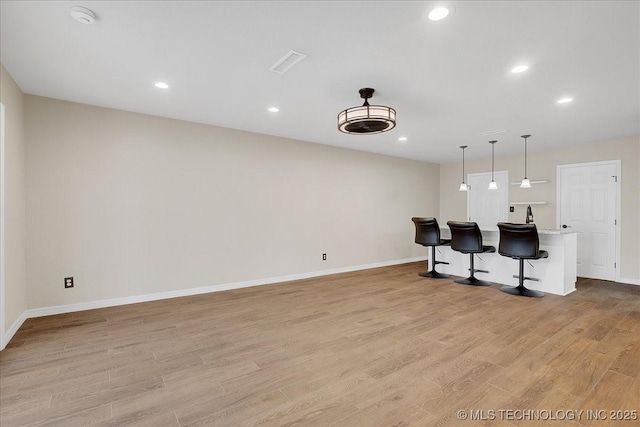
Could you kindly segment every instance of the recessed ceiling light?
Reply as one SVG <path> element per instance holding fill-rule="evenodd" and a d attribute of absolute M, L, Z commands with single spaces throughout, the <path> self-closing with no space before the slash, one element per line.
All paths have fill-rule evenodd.
<path fill-rule="evenodd" d="M 437 21 L 441 20 L 445 18 L 449 15 L 450 12 L 448 8 L 444 7 L 437 7 L 430 11 L 428 15 L 428 18 L 433 21 Z"/>
<path fill-rule="evenodd" d="M 573 99 L 568 97 L 564 98 L 562 98 L 557 101 L 558 105 L 559 104 L 569 103 L 573 101 Z"/>
<path fill-rule="evenodd" d="M 521 73 L 528 70 L 529 67 L 526 65 L 521 65 L 517 66 L 510 71 L 513 73 Z"/>
<path fill-rule="evenodd" d="M 407 141 L 407 137 L 400 137 L 399 136 L 398 141 L 403 142 Z"/>
<path fill-rule="evenodd" d="M 170 87 L 167 83 L 163 82 L 158 82 L 153 85 L 156 87 L 162 89 L 168 89 Z"/>
<path fill-rule="evenodd" d="M 267 110 L 270 112 L 275 113 L 280 111 L 279 108 L 275 107 L 271 107 Z"/>

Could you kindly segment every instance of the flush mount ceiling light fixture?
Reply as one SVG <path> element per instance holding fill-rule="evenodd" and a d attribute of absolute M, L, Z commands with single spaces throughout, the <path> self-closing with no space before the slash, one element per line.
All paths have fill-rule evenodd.
<path fill-rule="evenodd" d="M 350 134 L 371 134 L 385 132 L 393 129 L 396 125 L 396 110 L 387 106 L 375 105 L 370 105 L 368 99 L 372 97 L 375 90 L 371 88 L 363 88 L 359 90 L 361 98 L 365 99 L 363 106 L 349 108 L 338 113 L 338 129 L 342 132 Z"/>
<path fill-rule="evenodd" d="M 79 6 L 75 6 L 71 8 L 70 15 L 77 21 L 84 24 L 91 24 L 95 21 L 96 17 L 93 11 L 89 9 Z"/>

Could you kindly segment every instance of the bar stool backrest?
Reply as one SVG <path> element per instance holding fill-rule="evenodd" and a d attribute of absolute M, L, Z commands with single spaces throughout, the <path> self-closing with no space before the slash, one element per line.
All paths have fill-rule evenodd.
<path fill-rule="evenodd" d="M 451 248 L 456 251 L 462 252 L 481 253 L 483 250 L 483 244 L 482 235 L 477 223 L 473 222 L 447 221 L 447 224 L 451 231 Z"/>
<path fill-rule="evenodd" d="M 537 259 L 540 257 L 539 248 L 539 238 L 536 226 L 535 224 L 526 224 L 502 223 L 497 224 L 500 232 L 499 249 L 498 251 L 500 255 L 510 257 L 516 259 Z"/>
<path fill-rule="evenodd" d="M 436 218 L 432 217 L 421 218 L 419 217 L 413 217 L 412 220 L 414 222 L 416 231 L 415 238 L 415 243 L 425 246 L 437 246 L 441 244 L 440 229 Z"/>

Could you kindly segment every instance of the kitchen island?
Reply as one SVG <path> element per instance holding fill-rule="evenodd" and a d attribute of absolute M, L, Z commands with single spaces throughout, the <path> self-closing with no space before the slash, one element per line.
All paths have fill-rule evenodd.
<path fill-rule="evenodd" d="M 525 281 L 524 285 L 530 289 L 563 296 L 575 291 L 575 285 L 577 278 L 577 233 L 572 231 L 539 229 L 540 249 L 548 251 L 550 257 L 543 259 L 525 261 L 525 276 L 536 278 L 540 281 Z M 475 256 L 475 269 L 489 270 L 489 273 L 476 273 L 477 278 L 499 284 L 513 286 L 518 286 L 518 279 L 513 277 L 518 274 L 518 260 L 499 255 L 499 230 L 482 230 L 483 244 L 495 246 L 497 252 L 479 254 Z M 454 251 L 448 246 L 438 246 L 436 253 L 436 260 L 449 262 L 449 265 L 439 264 L 435 267 L 437 271 L 455 276 L 464 277 L 469 277 L 469 255 Z M 441 227 L 441 238 L 450 239 L 450 229 Z M 431 265 L 431 257 L 429 253 L 429 265 Z"/>

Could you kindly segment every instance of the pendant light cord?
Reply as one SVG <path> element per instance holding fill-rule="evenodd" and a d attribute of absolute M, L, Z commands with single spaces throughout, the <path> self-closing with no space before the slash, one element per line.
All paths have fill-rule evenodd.
<path fill-rule="evenodd" d="M 527 177 L 527 139 L 525 136 L 525 155 L 524 176 L 525 180 Z"/>
<path fill-rule="evenodd" d="M 465 182 L 465 149 L 468 147 L 465 145 L 458 147 L 462 149 L 463 153 L 462 175 L 462 182 L 459 191 L 468 191 L 469 188 Z"/>
<path fill-rule="evenodd" d="M 492 146 L 492 181 L 494 181 L 494 150 L 495 142 L 491 144 Z"/>

